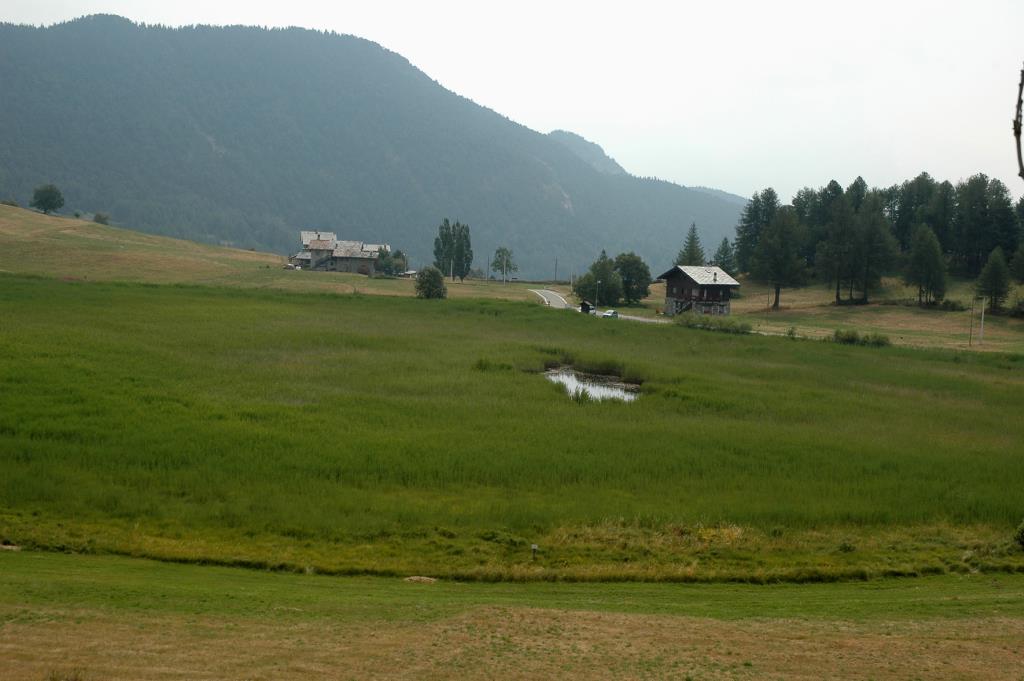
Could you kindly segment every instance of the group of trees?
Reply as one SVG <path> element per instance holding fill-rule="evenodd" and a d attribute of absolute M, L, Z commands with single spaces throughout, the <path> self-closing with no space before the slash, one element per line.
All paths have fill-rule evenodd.
<path fill-rule="evenodd" d="M 730 273 L 737 272 L 737 265 L 735 251 L 728 239 L 724 238 L 709 262 L 706 258 L 705 253 L 698 234 L 696 223 L 691 223 L 682 247 L 676 257 L 674 264 L 698 266 L 707 265 L 715 265 Z"/>
<path fill-rule="evenodd" d="M 408 258 L 402 250 L 398 249 L 393 252 L 385 250 L 379 252 L 375 267 L 376 272 L 390 276 L 397 276 L 402 274 L 408 270 Z"/>
<path fill-rule="evenodd" d="M 925 305 L 944 299 L 948 268 L 964 276 L 977 277 L 985 269 L 994 283 L 1005 272 L 1007 292 L 1010 272 L 1024 274 L 1024 198 L 1014 205 L 1006 185 L 979 173 L 957 184 L 936 181 L 924 172 L 912 180 L 886 188 L 870 188 L 860 176 L 845 189 L 834 180 L 819 189 L 805 188 L 798 191 L 789 205 L 782 205 L 771 187 L 755 194 L 743 211 L 736 229 L 735 256 L 737 269 L 774 286 L 776 307 L 780 288 L 801 285 L 812 276 L 835 287 L 836 304 L 865 303 L 880 284 L 882 275 L 901 270 L 906 283 L 917 287 L 919 301 Z M 979 282 L 979 291 L 997 309 L 1006 298 L 988 285 L 983 293 Z M 1007 266 L 1005 253 L 1014 253 L 1012 264 Z"/>
<path fill-rule="evenodd" d="M 582 300 L 592 301 L 597 305 L 616 305 L 621 301 L 635 304 L 650 294 L 651 273 L 645 262 L 633 252 L 621 253 L 612 260 L 603 250 L 598 259 L 590 266 L 589 270 L 573 283 L 573 293 Z"/>
<path fill-rule="evenodd" d="M 472 269 L 473 253 L 471 246 L 470 229 L 469 225 L 458 222 L 452 223 L 446 217 L 438 227 L 438 234 L 434 241 L 434 266 L 442 272 L 450 276 L 453 281 L 456 277 L 462 282 Z"/>

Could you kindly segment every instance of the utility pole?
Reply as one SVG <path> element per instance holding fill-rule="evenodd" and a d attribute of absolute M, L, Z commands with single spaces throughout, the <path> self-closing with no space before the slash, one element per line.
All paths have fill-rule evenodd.
<path fill-rule="evenodd" d="M 972 303 L 970 319 L 969 336 L 969 347 L 973 346 L 972 345 L 973 337 L 973 324 L 974 310 L 976 301 L 976 297 L 972 298 Z"/>
<path fill-rule="evenodd" d="M 982 298 L 982 305 L 980 322 L 979 337 L 979 346 L 983 344 L 984 330 L 984 323 L 985 311 L 984 298 Z"/>

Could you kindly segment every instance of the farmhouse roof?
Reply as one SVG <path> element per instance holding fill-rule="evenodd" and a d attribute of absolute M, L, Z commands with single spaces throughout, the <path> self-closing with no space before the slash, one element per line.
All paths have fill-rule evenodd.
<path fill-rule="evenodd" d="M 308 245 L 309 250 L 332 250 L 335 246 L 335 242 L 331 240 L 319 239 L 314 239 L 309 242 Z"/>
<path fill-rule="evenodd" d="M 333 253 L 333 257 L 360 258 L 376 258 L 376 253 L 365 250 L 362 242 L 356 241 L 338 241 L 335 245 Z"/>
<path fill-rule="evenodd" d="M 296 259 L 309 260 L 311 259 L 311 255 L 309 251 L 302 251 L 294 256 Z"/>
<path fill-rule="evenodd" d="M 324 232 L 313 230 L 301 230 L 300 233 L 301 242 L 304 248 L 308 246 L 311 241 L 318 240 L 330 241 L 332 242 L 336 240 L 336 235 L 332 232 Z"/>
<path fill-rule="evenodd" d="M 719 285 L 740 287 L 740 283 L 719 267 L 715 266 L 686 266 L 678 265 L 657 277 L 660 279 L 666 279 L 678 272 L 682 272 L 686 276 L 699 285 Z"/>

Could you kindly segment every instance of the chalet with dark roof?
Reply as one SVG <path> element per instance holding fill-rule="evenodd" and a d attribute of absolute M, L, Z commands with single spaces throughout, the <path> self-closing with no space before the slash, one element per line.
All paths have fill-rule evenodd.
<path fill-rule="evenodd" d="M 714 315 L 729 315 L 731 292 L 740 287 L 739 283 L 718 266 L 686 266 L 678 265 L 658 277 L 666 283 L 665 315 L 670 316 L 687 312 Z"/>

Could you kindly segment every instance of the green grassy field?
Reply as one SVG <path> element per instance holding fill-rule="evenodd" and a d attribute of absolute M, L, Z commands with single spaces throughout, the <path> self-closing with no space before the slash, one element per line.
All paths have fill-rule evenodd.
<path fill-rule="evenodd" d="M 1024 569 L 1024 554 L 1009 541 L 1024 512 L 1023 476 L 1022 356 L 852 347 L 768 337 L 736 337 L 670 326 L 615 323 L 506 301 L 440 301 L 243 289 L 63 281 L 0 275 L 0 532 L 7 541 L 31 546 L 338 573 L 429 574 L 472 579 L 825 580 L 891 575 Z M 537 373 L 555 362 L 609 370 L 644 384 L 634 404 L 573 402 Z M 530 560 L 530 543 L 540 544 L 538 559 Z"/>

